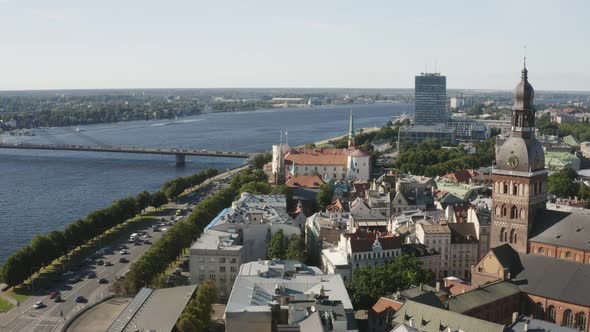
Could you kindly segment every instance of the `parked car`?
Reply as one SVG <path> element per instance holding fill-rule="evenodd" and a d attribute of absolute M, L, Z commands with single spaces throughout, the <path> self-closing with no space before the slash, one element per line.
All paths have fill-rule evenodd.
<path fill-rule="evenodd" d="M 98 266 L 103 266 L 104 265 L 104 261 L 103 260 L 99 260 L 97 263 Z"/>
<path fill-rule="evenodd" d="M 58 291 L 54 291 L 50 293 L 49 298 L 49 299 L 53 299 L 60 294 L 59 293 Z"/>
<path fill-rule="evenodd" d="M 127 263 L 130 261 L 124 257 L 121 257 L 119 260 L 120 263 Z"/>
<path fill-rule="evenodd" d="M 86 299 L 82 296 L 78 296 L 75 298 L 75 302 L 80 303 L 86 302 Z"/>
<path fill-rule="evenodd" d="M 121 255 L 125 255 L 128 254 L 128 251 L 125 249 L 121 250 L 120 253 Z"/>
<path fill-rule="evenodd" d="M 107 284 L 108 282 L 108 280 L 104 278 L 100 278 L 98 281 L 99 284 Z"/>
<path fill-rule="evenodd" d="M 33 305 L 34 310 L 35 309 L 39 309 L 44 307 L 46 305 L 41 301 L 37 302 Z"/>
<path fill-rule="evenodd" d="M 106 261 L 104 264 L 104 266 L 113 266 L 113 263 L 109 261 Z"/>
<path fill-rule="evenodd" d="M 53 300 L 53 302 L 57 303 L 62 302 L 62 300 L 61 295 L 58 294 Z"/>
<path fill-rule="evenodd" d="M 96 278 L 96 276 L 97 276 L 95 272 L 89 272 L 86 277 L 88 279 Z"/>
<path fill-rule="evenodd" d="M 149 245 L 153 244 L 152 243 L 151 241 L 146 239 L 143 243 Z"/>

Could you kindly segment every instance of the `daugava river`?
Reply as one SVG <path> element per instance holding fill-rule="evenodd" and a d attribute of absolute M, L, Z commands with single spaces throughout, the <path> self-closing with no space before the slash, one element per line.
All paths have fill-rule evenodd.
<path fill-rule="evenodd" d="M 115 199 L 136 194 L 144 190 L 152 192 L 158 190 L 163 182 L 176 177 L 188 175 L 212 167 L 223 170 L 244 164 L 244 159 L 204 157 L 187 157 L 186 168 L 174 168 L 174 156 L 84 152 L 14 150 L 1 149 L 0 154 L 0 265 L 12 253 L 27 244 L 33 236 L 63 229 L 70 223 L 95 210 L 108 206 Z M 80 126 L 80 131 L 76 132 L 75 128 L 55 128 L 35 130 L 36 136 L 30 137 L 0 136 L 6 142 L 95 145 L 163 147 L 185 149 L 198 149 L 257 152 L 270 150 L 272 144 L 278 143 L 281 129 L 288 132 L 289 145 L 298 145 L 346 134 L 348 130 L 349 110 L 353 110 L 356 128 L 382 126 L 394 115 L 413 112 L 413 104 L 373 104 L 336 107 L 277 109 L 227 113 L 211 113 L 170 120 L 126 122 L 85 126 Z"/>

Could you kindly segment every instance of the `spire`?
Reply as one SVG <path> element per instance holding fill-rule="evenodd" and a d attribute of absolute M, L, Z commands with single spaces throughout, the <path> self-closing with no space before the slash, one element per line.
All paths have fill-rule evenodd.
<path fill-rule="evenodd" d="M 355 146 L 355 136 L 353 118 L 353 114 L 351 109 L 350 111 L 349 127 L 348 140 L 348 147 L 350 148 Z"/>
<path fill-rule="evenodd" d="M 526 45 L 524 45 L 524 50 L 523 63 L 522 76 L 522 80 L 524 81 L 528 81 L 528 71 L 526 68 Z"/>

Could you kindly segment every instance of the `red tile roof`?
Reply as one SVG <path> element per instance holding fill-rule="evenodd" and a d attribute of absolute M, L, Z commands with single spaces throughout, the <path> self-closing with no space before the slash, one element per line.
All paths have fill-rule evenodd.
<path fill-rule="evenodd" d="M 347 149 L 316 149 L 294 148 L 286 154 L 285 159 L 286 163 L 294 163 L 298 165 L 337 165 L 346 166 L 348 160 Z"/>
<path fill-rule="evenodd" d="M 479 174 L 473 170 L 468 170 L 464 169 L 462 170 L 458 170 L 447 174 L 442 177 L 456 183 L 469 183 L 472 177 L 473 177 Z"/>
<path fill-rule="evenodd" d="M 373 306 L 371 310 L 376 313 L 379 314 L 383 312 L 388 309 L 392 309 L 395 313 L 396 312 L 402 307 L 404 303 L 391 299 L 385 297 L 381 297 Z"/>
<path fill-rule="evenodd" d="M 324 182 L 319 176 L 315 175 L 300 175 L 289 178 L 285 184 L 289 187 L 300 187 L 315 188 L 319 188 Z"/>
<path fill-rule="evenodd" d="M 373 250 L 373 245 L 377 237 L 383 250 L 388 250 L 397 249 L 401 248 L 402 242 L 401 237 L 395 235 L 391 233 L 367 232 L 359 229 L 354 233 L 345 234 L 344 236 L 350 238 L 351 249 L 353 253 L 360 252 L 367 252 Z"/>

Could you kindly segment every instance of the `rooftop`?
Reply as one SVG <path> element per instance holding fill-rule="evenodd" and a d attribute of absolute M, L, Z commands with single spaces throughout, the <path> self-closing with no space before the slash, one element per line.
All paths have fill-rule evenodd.
<path fill-rule="evenodd" d="M 286 275 L 298 274 L 315 275 L 323 274 L 319 268 L 315 267 L 310 267 L 296 260 L 284 260 L 274 259 L 272 260 L 262 260 L 241 264 L 239 274 L 241 275 L 260 276 L 269 278 L 273 278 L 277 277 L 280 278 Z"/>
<path fill-rule="evenodd" d="M 454 312 L 420 303 L 410 300 L 408 300 L 400 309 L 393 318 L 393 323 L 410 325 L 411 321 L 419 331 L 432 332 L 437 332 L 444 331 L 449 328 L 453 331 L 461 330 L 466 331 L 491 332 L 504 332 L 504 326 L 499 324 L 493 323 Z"/>
<path fill-rule="evenodd" d="M 510 296 L 517 294 L 521 292 L 520 288 L 516 285 L 507 281 L 502 281 L 480 287 L 455 296 L 450 298 L 444 302 L 450 311 L 461 313 L 464 313 L 481 306 L 504 298 Z"/>
<path fill-rule="evenodd" d="M 584 250 L 590 250 L 590 210 L 583 210 L 579 212 L 563 212 L 543 209 L 536 218 L 535 222 L 535 227 L 533 231 L 533 236 L 530 241 Z"/>

